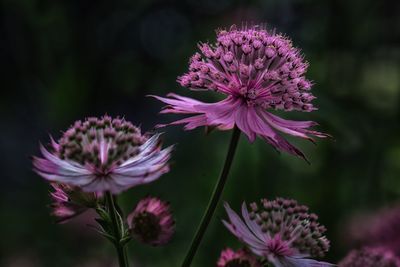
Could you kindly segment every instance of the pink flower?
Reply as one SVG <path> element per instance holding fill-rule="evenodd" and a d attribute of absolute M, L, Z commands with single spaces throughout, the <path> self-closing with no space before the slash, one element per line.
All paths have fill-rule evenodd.
<path fill-rule="evenodd" d="M 81 188 L 85 192 L 100 192 L 110 191 L 115 194 L 135 186 L 151 182 L 157 179 L 163 174 L 169 171 L 168 162 L 172 147 L 161 150 L 160 133 L 149 138 L 147 135 L 142 135 L 140 129 L 123 119 L 113 119 L 107 115 L 101 118 L 89 118 L 83 122 L 78 121 L 63 134 L 58 143 L 52 139 L 51 145 L 52 151 L 50 152 L 41 145 L 42 158 L 34 157 L 33 161 L 34 169 L 38 174 L 49 181 L 62 183 Z"/>
<path fill-rule="evenodd" d="M 316 109 L 311 102 L 315 98 L 310 91 L 312 83 L 304 77 L 308 66 L 299 50 L 293 47 L 291 41 L 287 38 L 256 26 L 239 30 L 234 25 L 229 31 L 221 30 L 217 32 L 217 42 L 213 45 L 205 43 L 198 44 L 202 54 L 196 53 L 190 60 L 189 72 L 178 78 L 178 82 L 184 87 L 194 90 L 209 90 L 218 92 L 226 96 L 224 100 L 214 103 L 207 103 L 170 93 L 166 97 L 152 96 L 168 105 L 160 113 L 194 114 L 191 116 L 168 124 L 185 124 L 184 129 L 191 130 L 200 126 L 209 126 L 224 130 L 232 129 L 235 125 L 246 134 L 252 143 L 258 135 L 278 150 L 284 151 L 304 158 L 303 153 L 281 136 L 279 132 L 314 141 L 311 136 L 324 137 L 329 135 L 308 129 L 318 124 L 311 121 L 298 121 L 286 120 L 272 114 L 270 110 L 297 111 L 311 112 Z M 161 127 L 166 125 L 157 125 Z"/>
<path fill-rule="evenodd" d="M 255 256 L 251 254 L 245 249 L 240 249 L 236 251 L 233 250 L 229 248 L 226 248 L 226 249 L 222 251 L 219 259 L 217 263 L 217 267 L 228 267 L 232 266 L 241 267 L 261 267 L 261 264 L 260 264 Z"/>
<path fill-rule="evenodd" d="M 400 267 L 400 259 L 395 256 L 390 250 L 383 248 L 373 248 L 365 247 L 359 250 L 353 250 L 339 263 L 338 267 Z"/>
<path fill-rule="evenodd" d="M 308 208 L 305 206 L 298 205 L 296 201 L 279 198 L 273 201 L 262 199 L 260 207 L 255 203 L 250 204 L 251 211 L 249 212 L 244 202 L 242 206 L 242 219 L 225 203 L 225 207 L 229 217 L 230 222 L 224 221 L 223 222 L 230 232 L 235 235 L 238 239 L 248 246 L 251 251 L 256 255 L 265 259 L 276 267 L 285 267 L 289 266 L 304 267 L 323 267 L 334 266 L 331 264 L 317 261 L 309 258 L 318 257 L 323 257 L 329 249 L 329 242 L 323 234 L 326 230 L 324 226 L 320 225 L 317 221 L 318 217 L 314 214 L 308 214 Z"/>
<path fill-rule="evenodd" d="M 160 200 L 160 199 L 153 197 L 148 197 L 141 200 L 137 205 L 134 211 L 128 215 L 127 220 L 132 235 L 141 242 L 155 246 L 164 245 L 170 241 L 175 231 L 175 223 L 170 210 L 169 204 Z"/>
<path fill-rule="evenodd" d="M 97 196 L 93 193 L 87 193 L 83 192 L 78 188 L 74 188 L 64 184 L 52 183 L 54 191 L 50 193 L 50 195 L 53 203 L 49 206 L 52 208 L 52 215 L 56 217 L 58 223 L 63 223 L 74 217 L 78 216 L 89 208 L 94 207 L 97 200 Z"/>

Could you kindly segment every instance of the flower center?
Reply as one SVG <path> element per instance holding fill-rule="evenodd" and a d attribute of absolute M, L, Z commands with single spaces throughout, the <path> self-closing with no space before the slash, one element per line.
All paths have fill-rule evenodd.
<path fill-rule="evenodd" d="M 267 247 L 270 253 L 276 256 L 291 256 L 293 253 L 292 248 L 291 250 L 290 246 L 287 241 L 282 240 L 279 235 L 277 235 L 267 243 Z"/>
<path fill-rule="evenodd" d="M 133 234 L 145 242 L 151 242 L 157 239 L 161 233 L 161 229 L 160 222 L 158 218 L 158 217 L 151 213 L 147 212 L 144 211 L 136 215 L 133 219 L 132 223 L 133 227 L 132 228 Z"/>
<path fill-rule="evenodd" d="M 243 102 L 247 104 L 250 107 L 257 106 L 261 106 L 265 108 L 268 101 L 265 100 L 267 99 L 260 99 L 259 96 L 257 89 L 253 88 L 247 89 L 249 88 L 243 87 L 239 90 L 240 94 L 239 96 L 243 101 Z"/>

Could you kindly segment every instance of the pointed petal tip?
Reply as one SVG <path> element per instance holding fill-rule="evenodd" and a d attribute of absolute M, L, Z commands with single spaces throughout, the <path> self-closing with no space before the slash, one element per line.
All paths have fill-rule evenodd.
<path fill-rule="evenodd" d="M 302 153 L 298 155 L 297 156 L 302 159 L 310 166 L 311 166 L 311 163 L 306 156 Z"/>
<path fill-rule="evenodd" d="M 231 210 L 230 206 L 226 200 L 225 202 L 224 200 L 223 205 L 226 210 L 226 211 Z"/>
<path fill-rule="evenodd" d="M 166 127 L 168 124 L 158 124 L 154 126 L 154 129 L 157 129 Z"/>
<path fill-rule="evenodd" d="M 306 139 L 309 140 L 312 144 L 316 146 L 317 144 L 315 140 L 316 139 L 310 138 Z"/>

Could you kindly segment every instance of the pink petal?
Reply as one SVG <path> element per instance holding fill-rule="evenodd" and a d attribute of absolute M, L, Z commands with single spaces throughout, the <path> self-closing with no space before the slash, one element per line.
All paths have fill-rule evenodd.
<path fill-rule="evenodd" d="M 225 221 L 223 221 L 224 225 L 236 236 L 241 240 L 242 240 L 246 243 L 251 247 L 253 247 L 259 250 L 263 250 L 265 247 L 265 245 L 261 239 L 254 235 L 240 218 L 229 206 L 226 202 L 224 205 L 227 213 L 230 220 L 230 224 Z"/>
<path fill-rule="evenodd" d="M 249 121 L 250 125 L 255 132 L 259 134 L 269 143 L 279 151 L 280 150 L 285 151 L 289 153 L 300 157 L 304 159 L 308 162 L 303 153 L 298 149 L 274 131 L 266 120 L 262 117 L 264 110 L 257 109 L 257 113 L 255 110 L 249 110 L 252 114 L 251 116 L 253 119 Z"/>
<path fill-rule="evenodd" d="M 254 108 L 253 107 L 249 107 L 245 104 L 241 103 L 238 109 L 236 110 L 235 115 L 235 120 L 236 124 L 240 130 L 244 132 L 248 137 L 250 142 L 253 143 L 256 138 L 256 134 L 252 129 L 249 124 L 249 119 L 251 120 L 250 110 Z"/>
<path fill-rule="evenodd" d="M 242 215 L 244 219 L 246 224 L 249 228 L 254 234 L 256 236 L 261 240 L 266 243 L 272 238 L 267 234 L 261 231 L 261 227 L 254 221 L 256 220 L 251 220 L 249 215 L 247 207 L 245 201 L 242 205 Z"/>
<path fill-rule="evenodd" d="M 308 134 L 313 135 L 322 138 L 327 137 L 331 136 L 330 135 L 316 131 L 310 130 L 306 128 L 308 128 L 318 124 L 311 121 L 297 121 L 285 120 L 274 115 L 268 112 L 265 112 L 264 115 L 265 117 L 273 127 L 283 132 L 296 136 L 313 140 L 305 134 Z"/>

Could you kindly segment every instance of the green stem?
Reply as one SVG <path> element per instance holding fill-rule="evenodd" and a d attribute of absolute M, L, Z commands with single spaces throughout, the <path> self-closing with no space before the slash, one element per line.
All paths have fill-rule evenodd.
<path fill-rule="evenodd" d="M 126 253 L 125 248 L 121 243 L 122 234 L 120 230 L 121 229 L 119 221 L 117 217 L 117 213 L 116 208 L 112 194 L 110 192 L 106 192 L 105 196 L 108 207 L 108 208 L 113 226 L 114 234 L 115 241 L 114 244 L 116 248 L 118 256 L 119 264 L 120 267 L 129 267 Z"/>
<path fill-rule="evenodd" d="M 241 131 L 235 125 L 232 135 L 228 151 L 222 171 L 218 181 L 215 187 L 212 195 L 197 231 L 193 239 L 190 247 L 183 262 L 182 267 L 189 267 L 191 264 L 198 248 L 204 235 L 207 228 L 211 220 L 221 196 L 228 177 L 229 172 L 233 161 L 236 149 L 239 139 Z"/>

